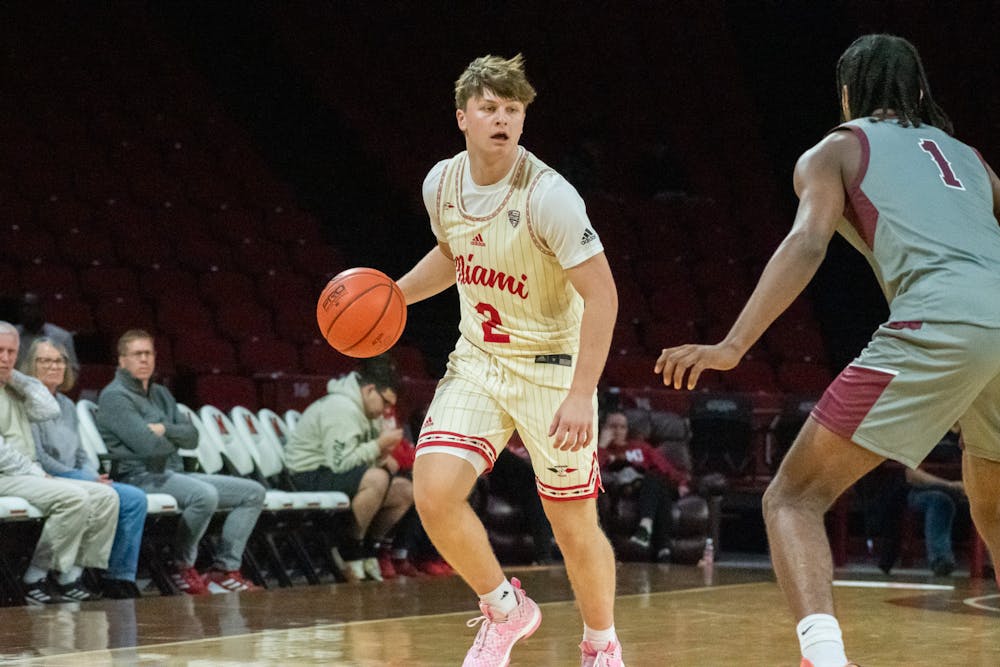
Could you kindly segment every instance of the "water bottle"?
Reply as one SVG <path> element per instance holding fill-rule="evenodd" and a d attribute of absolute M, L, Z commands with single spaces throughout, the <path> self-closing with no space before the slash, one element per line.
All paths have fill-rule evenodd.
<path fill-rule="evenodd" d="M 714 564 L 714 543 L 712 538 L 707 538 L 705 544 L 703 555 L 701 561 L 702 565 L 707 568 L 711 568 Z"/>
<path fill-rule="evenodd" d="M 699 564 L 702 568 L 703 582 L 706 586 L 712 585 L 714 580 L 714 543 L 711 537 L 706 540 L 702 558 Z"/>

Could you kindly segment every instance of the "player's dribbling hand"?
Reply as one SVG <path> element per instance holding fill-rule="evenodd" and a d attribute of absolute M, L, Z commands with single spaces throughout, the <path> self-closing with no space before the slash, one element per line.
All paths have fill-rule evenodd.
<path fill-rule="evenodd" d="M 564 451 L 576 451 L 586 446 L 593 436 L 593 409 L 591 397 L 576 396 L 571 394 L 565 399 L 556 412 L 548 433 L 549 437 L 554 437 L 554 445 L 557 450 Z"/>
<path fill-rule="evenodd" d="M 675 347 L 663 349 L 654 367 L 654 372 L 663 375 L 663 384 L 678 389 L 684 388 L 684 378 L 687 374 L 686 389 L 694 389 L 700 376 L 704 370 L 729 370 L 737 365 L 741 357 L 739 353 L 728 346 L 687 344 Z"/>

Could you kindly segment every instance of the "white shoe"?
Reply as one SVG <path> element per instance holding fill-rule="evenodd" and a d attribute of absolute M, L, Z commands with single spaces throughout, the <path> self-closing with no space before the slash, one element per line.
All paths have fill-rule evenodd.
<path fill-rule="evenodd" d="M 344 561 L 344 565 L 341 571 L 347 581 L 351 583 L 358 582 L 364 580 L 366 577 L 363 561 L 361 560 L 352 560 L 350 561 Z"/>
<path fill-rule="evenodd" d="M 382 575 L 380 566 L 377 557 L 369 557 L 362 561 L 364 574 L 370 579 L 380 582 L 384 580 Z"/>

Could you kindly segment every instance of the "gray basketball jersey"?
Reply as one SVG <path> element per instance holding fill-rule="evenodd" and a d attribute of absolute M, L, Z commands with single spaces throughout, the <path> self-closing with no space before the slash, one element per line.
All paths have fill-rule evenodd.
<path fill-rule="evenodd" d="M 836 130 L 850 130 L 860 141 L 864 152 L 856 181 L 847 188 L 848 203 L 838 231 L 869 260 L 890 306 L 890 322 L 956 322 L 1000 328 L 1000 227 L 993 213 L 993 199 L 988 173 L 978 152 L 944 132 L 928 125 L 904 127 L 894 120 L 876 121 L 864 117 L 841 125 Z"/>

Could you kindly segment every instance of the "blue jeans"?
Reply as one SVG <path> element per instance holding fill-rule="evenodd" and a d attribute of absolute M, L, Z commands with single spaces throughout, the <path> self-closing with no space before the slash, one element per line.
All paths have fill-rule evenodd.
<path fill-rule="evenodd" d="M 924 512 L 924 532 L 928 563 L 932 564 L 940 560 L 954 563 L 954 557 L 951 537 L 953 520 L 956 509 L 955 501 L 950 494 L 942 490 L 930 487 L 912 488 L 908 495 L 908 504 L 911 509 Z"/>
<path fill-rule="evenodd" d="M 119 497 L 119 510 L 115 535 L 108 561 L 106 578 L 134 581 L 137 573 L 137 565 L 143 533 L 143 529 L 148 507 L 145 492 L 135 486 L 114 482 L 111 485 Z M 58 476 L 87 481 L 98 481 L 93 474 L 85 470 L 74 470 Z"/>
<path fill-rule="evenodd" d="M 175 545 L 175 558 L 184 566 L 194 566 L 197 558 L 198 545 L 217 509 L 232 509 L 225 518 L 214 567 L 224 571 L 240 570 L 243 551 L 261 513 L 265 496 L 265 488 L 255 481 L 226 475 L 166 472 L 160 473 L 144 472 L 129 474 L 128 481 L 149 493 L 166 493 L 175 497 L 182 512 Z"/>

